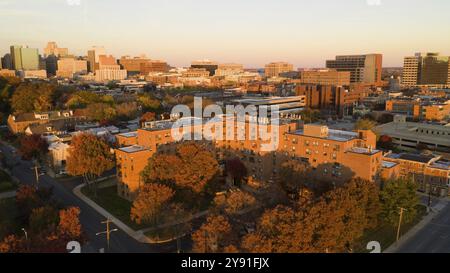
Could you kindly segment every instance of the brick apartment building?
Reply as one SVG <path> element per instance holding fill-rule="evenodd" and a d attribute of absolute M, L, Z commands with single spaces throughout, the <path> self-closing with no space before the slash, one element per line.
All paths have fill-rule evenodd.
<path fill-rule="evenodd" d="M 313 125 L 305 125 L 303 129 L 298 129 L 297 123 L 289 120 L 280 120 L 280 125 L 268 125 L 267 130 L 272 134 L 272 140 L 279 143 L 268 152 L 263 145 L 269 145 L 269 141 L 263 141 L 252 126 L 252 122 L 248 120 L 244 123 L 235 122 L 234 132 L 226 129 L 224 121 L 235 117 L 224 116 L 216 119 L 217 129 L 213 131 L 212 140 L 207 142 L 219 161 L 232 157 L 239 157 L 242 161 L 246 165 L 252 186 L 259 187 L 272 183 L 277 180 L 279 168 L 286 159 L 291 159 L 311 165 L 317 174 L 338 180 L 354 176 L 376 182 L 382 167 L 382 152 L 375 149 L 376 137 L 371 131 L 350 132 L 330 130 L 325 126 Z M 142 184 L 140 173 L 145 167 L 149 158 L 157 152 L 165 152 L 174 151 L 175 142 L 171 130 L 174 121 L 161 121 L 152 123 L 146 128 L 139 129 L 136 134 L 124 134 L 118 135 L 118 141 L 123 147 L 116 149 L 118 185 L 118 194 L 132 201 Z M 245 134 L 245 140 L 236 140 L 239 132 Z M 203 125 L 191 125 L 193 131 L 198 127 L 201 133 Z M 218 128 L 223 128 L 223 138 L 219 139 L 220 132 Z"/>
<path fill-rule="evenodd" d="M 392 99 L 386 102 L 386 111 L 398 114 L 403 114 L 412 117 L 416 119 L 421 119 L 431 121 L 442 121 L 450 117 L 450 102 L 445 99 L 425 100 L 419 98 L 402 97 L 398 98 Z"/>
<path fill-rule="evenodd" d="M 73 127 L 77 124 L 84 121 L 87 118 L 79 111 L 73 111 L 58 111 L 38 113 L 29 113 L 13 114 L 8 117 L 7 123 L 9 128 L 12 133 L 16 134 L 21 133 L 25 133 L 28 127 L 35 125 L 43 125 L 47 124 L 50 126 L 54 123 L 58 123 L 58 125 L 68 128 Z"/>
<path fill-rule="evenodd" d="M 448 196 L 449 192 L 448 189 L 450 185 L 450 161 L 442 159 L 440 156 L 416 154 L 400 153 L 402 154 L 389 153 L 384 156 L 385 161 L 393 162 L 398 164 L 400 169 L 399 174 L 400 177 L 405 178 L 411 177 L 418 185 L 420 191 L 427 192 L 431 190 L 431 194 L 442 196 Z"/>

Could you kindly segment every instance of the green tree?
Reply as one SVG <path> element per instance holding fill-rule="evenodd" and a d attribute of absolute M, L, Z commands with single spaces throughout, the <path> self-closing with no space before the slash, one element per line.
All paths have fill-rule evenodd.
<path fill-rule="evenodd" d="M 56 90 L 56 86 L 51 84 L 45 83 L 23 83 L 17 88 L 12 96 L 11 101 L 11 105 L 15 113 L 23 113 L 36 111 L 39 112 L 52 110 L 54 106 L 53 96 Z"/>
<path fill-rule="evenodd" d="M 97 121 L 110 121 L 115 119 L 117 115 L 117 112 L 115 108 L 106 103 L 95 103 L 88 105 L 86 109 L 86 114 L 89 119 Z"/>
<path fill-rule="evenodd" d="M 227 218 L 221 215 L 216 216 L 209 216 L 206 221 L 197 231 L 192 234 L 193 246 L 193 252 L 200 253 L 218 253 L 223 252 L 224 248 L 229 246 L 233 239 L 233 234 L 232 227 Z"/>
<path fill-rule="evenodd" d="M 408 223 L 412 221 L 415 217 L 417 213 L 416 209 L 419 203 L 419 198 L 417 194 L 417 186 L 415 182 L 411 179 L 398 179 L 396 180 L 391 180 L 386 182 L 381 192 L 382 216 L 389 223 L 394 226 L 398 224 L 399 218 L 399 214 L 400 208 L 405 209 L 403 216 L 404 223 Z"/>

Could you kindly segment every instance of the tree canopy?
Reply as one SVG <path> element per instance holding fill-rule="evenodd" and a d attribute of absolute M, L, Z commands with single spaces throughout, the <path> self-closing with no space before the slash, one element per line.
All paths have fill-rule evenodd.
<path fill-rule="evenodd" d="M 218 163 L 214 156 L 214 154 L 200 144 L 195 143 L 183 143 L 177 145 L 175 154 L 164 154 L 158 153 L 149 159 L 149 162 L 141 174 L 145 182 L 158 182 L 167 183 L 183 188 L 188 188 L 197 193 L 202 192 L 207 184 L 215 175 L 219 169 Z"/>

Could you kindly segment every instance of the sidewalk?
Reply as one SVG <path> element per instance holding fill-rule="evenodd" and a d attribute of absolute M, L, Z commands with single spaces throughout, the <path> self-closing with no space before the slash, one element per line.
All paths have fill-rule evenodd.
<path fill-rule="evenodd" d="M 160 225 L 156 227 L 147 228 L 136 231 L 131 228 L 113 215 L 97 204 L 92 200 L 83 194 L 80 190 L 87 184 L 81 184 L 73 189 L 73 193 L 79 198 L 90 206 L 95 210 L 106 218 L 111 220 L 116 226 L 133 238 L 139 242 L 143 243 L 152 244 L 157 244 L 166 243 L 174 240 L 178 238 L 175 238 L 163 241 L 156 241 L 149 238 L 144 233 L 154 230 L 162 228 L 168 227 L 185 222 L 186 220 L 177 221 Z M 190 221 L 197 218 L 202 217 L 208 213 L 208 211 L 204 211 L 196 214 L 191 217 L 188 221 Z"/>
<path fill-rule="evenodd" d="M 131 237 L 140 242 L 145 243 L 149 243 L 148 241 L 149 239 L 140 232 L 134 230 L 118 219 L 113 215 L 98 205 L 93 201 L 89 198 L 82 194 L 81 189 L 87 184 L 81 184 L 73 189 L 73 193 L 79 198 L 90 206 L 95 210 L 106 218 L 111 220 L 116 226 L 126 233 Z"/>
<path fill-rule="evenodd" d="M 432 206 L 431 212 L 423 218 L 421 222 L 420 222 L 415 226 L 409 230 L 406 234 L 401 237 L 399 241 L 393 244 L 382 253 L 396 253 L 406 242 L 420 231 L 428 224 L 438 215 L 439 215 L 446 206 L 450 203 L 450 199 L 448 198 L 444 198 L 446 199 L 441 199 L 436 205 Z"/>

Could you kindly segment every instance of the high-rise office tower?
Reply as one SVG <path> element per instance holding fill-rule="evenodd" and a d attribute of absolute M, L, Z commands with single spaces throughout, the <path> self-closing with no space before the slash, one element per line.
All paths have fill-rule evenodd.
<path fill-rule="evenodd" d="M 46 47 L 44 49 L 44 56 L 46 57 L 51 55 L 55 55 L 57 57 L 64 57 L 68 55 L 68 48 L 59 48 L 56 43 L 57 42 L 48 42 Z"/>
<path fill-rule="evenodd" d="M 405 57 L 404 64 L 402 84 L 405 86 L 450 86 L 450 56 L 440 56 L 439 53 L 417 53 L 413 56 Z"/>
<path fill-rule="evenodd" d="M 38 70 L 39 68 L 39 58 L 38 49 L 31 48 L 20 46 L 15 45 L 10 47 L 11 53 L 12 63 L 15 70 Z"/>
<path fill-rule="evenodd" d="M 95 72 L 95 70 L 99 69 L 99 63 L 100 55 L 106 55 L 106 51 L 104 47 L 94 46 L 93 46 L 91 50 L 88 51 L 88 55 L 89 69 L 90 72 Z"/>
<path fill-rule="evenodd" d="M 351 73 L 350 82 L 353 84 L 374 84 L 376 85 L 381 84 L 382 66 L 382 54 L 368 54 L 366 55 L 354 55 L 336 56 L 335 60 L 326 60 L 326 68 L 336 69 L 338 71 L 347 71 Z"/>

